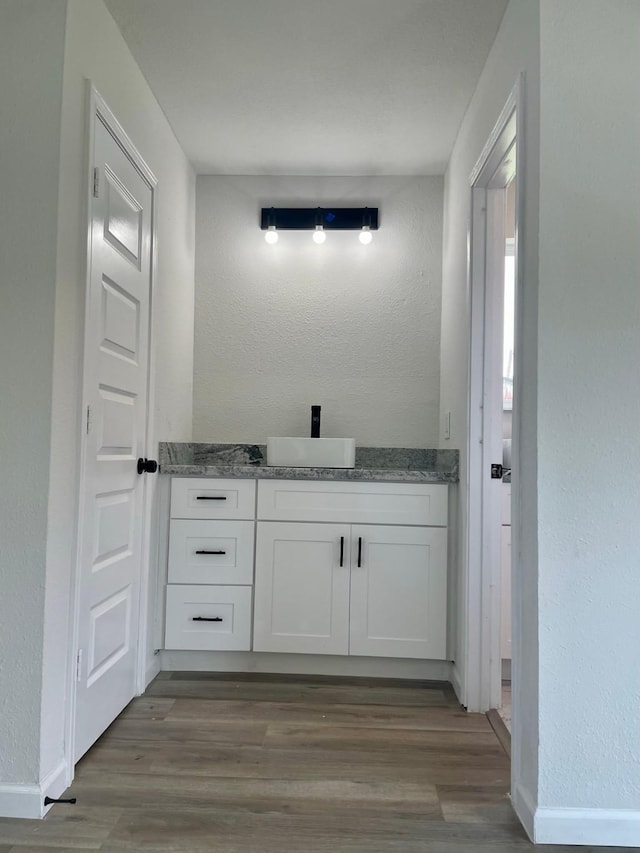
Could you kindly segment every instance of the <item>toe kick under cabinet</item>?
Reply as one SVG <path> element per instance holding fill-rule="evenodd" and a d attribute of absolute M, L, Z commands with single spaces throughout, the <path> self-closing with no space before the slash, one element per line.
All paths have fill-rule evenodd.
<path fill-rule="evenodd" d="M 259 481 L 258 494 L 253 647 L 255 651 L 432 659 L 446 659 L 447 565 L 447 485 L 287 481 Z"/>

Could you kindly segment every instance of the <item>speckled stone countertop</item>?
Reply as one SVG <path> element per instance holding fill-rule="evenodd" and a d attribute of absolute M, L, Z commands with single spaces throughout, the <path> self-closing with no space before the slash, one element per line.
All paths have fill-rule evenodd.
<path fill-rule="evenodd" d="M 247 444 L 208 444 L 161 442 L 159 446 L 160 473 L 178 476 L 203 476 L 233 478 L 313 480 L 410 482 L 423 483 L 457 483 L 459 479 L 459 455 L 457 450 L 357 447 L 354 469 L 282 467 L 270 467 L 266 465 L 266 446 Z"/>

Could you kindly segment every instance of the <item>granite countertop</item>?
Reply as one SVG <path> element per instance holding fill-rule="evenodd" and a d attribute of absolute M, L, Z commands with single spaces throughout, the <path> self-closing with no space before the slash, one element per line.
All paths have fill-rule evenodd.
<path fill-rule="evenodd" d="M 178 476 L 202 476 L 234 478 L 314 480 L 406 482 L 425 483 L 457 483 L 459 479 L 459 454 L 457 450 L 357 447 L 354 469 L 282 467 L 270 467 L 266 465 L 266 445 L 242 444 L 215 444 L 159 442 L 159 459 L 160 473 Z"/>

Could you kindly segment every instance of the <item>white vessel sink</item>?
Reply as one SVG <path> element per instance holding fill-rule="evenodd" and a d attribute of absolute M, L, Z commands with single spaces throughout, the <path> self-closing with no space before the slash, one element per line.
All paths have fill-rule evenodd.
<path fill-rule="evenodd" d="M 355 438 L 315 438 L 293 437 L 268 437 L 267 442 L 267 465 L 282 467 L 302 467 L 353 468 L 355 464 Z"/>

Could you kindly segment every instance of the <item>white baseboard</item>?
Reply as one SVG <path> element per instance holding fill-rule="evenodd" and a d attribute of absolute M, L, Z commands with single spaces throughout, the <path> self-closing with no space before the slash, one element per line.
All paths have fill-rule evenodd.
<path fill-rule="evenodd" d="M 521 785 L 517 783 L 513 790 L 511 799 L 513 807 L 530 840 L 534 840 L 534 824 L 536 808 L 534 801 L 530 794 Z"/>
<path fill-rule="evenodd" d="M 41 818 L 44 813 L 43 796 L 39 785 L 31 785 L 16 783 L 5 783 L 0 785 L 0 817 L 15 818 Z"/>
<path fill-rule="evenodd" d="M 57 798 L 64 792 L 67 786 L 67 766 L 66 761 L 61 761 L 52 772 L 45 777 L 39 784 L 32 784 L 10 783 L 0 784 L 0 817 L 34 819 L 40 819 L 47 813 L 51 806 L 44 807 L 44 800 L 46 796 Z"/>
<path fill-rule="evenodd" d="M 67 773 L 68 769 L 66 761 L 62 760 L 54 770 L 50 773 L 41 781 L 40 786 L 43 801 L 46 796 L 54 798 L 59 798 L 64 792 L 69 785 Z M 43 813 L 46 813 L 51 806 L 47 806 Z"/>
<path fill-rule="evenodd" d="M 159 673 L 161 671 L 160 654 L 155 655 L 147 662 L 147 666 L 145 672 L 145 689 L 150 683 Z"/>
<path fill-rule="evenodd" d="M 600 846 L 627 847 L 640 847 L 640 810 L 536 807 L 531 796 L 521 786 L 516 785 L 512 798 L 512 802 L 517 815 L 530 839 L 537 844 Z"/>
<path fill-rule="evenodd" d="M 456 663 L 454 661 L 451 665 L 451 671 L 450 680 L 456 696 L 460 704 L 464 707 L 462 683 L 460 673 Z"/>
<path fill-rule="evenodd" d="M 640 847 L 640 810 L 611 809 L 553 808 L 537 808 L 534 819 L 534 840 L 536 844 L 576 845 L 630 847 Z"/>
<path fill-rule="evenodd" d="M 273 653 L 178 651 L 163 650 L 160 654 L 161 669 L 165 671 L 195 671 L 246 672 L 392 678 L 422 680 L 449 681 L 451 674 L 451 662 L 440 661 L 339 656 Z"/>

